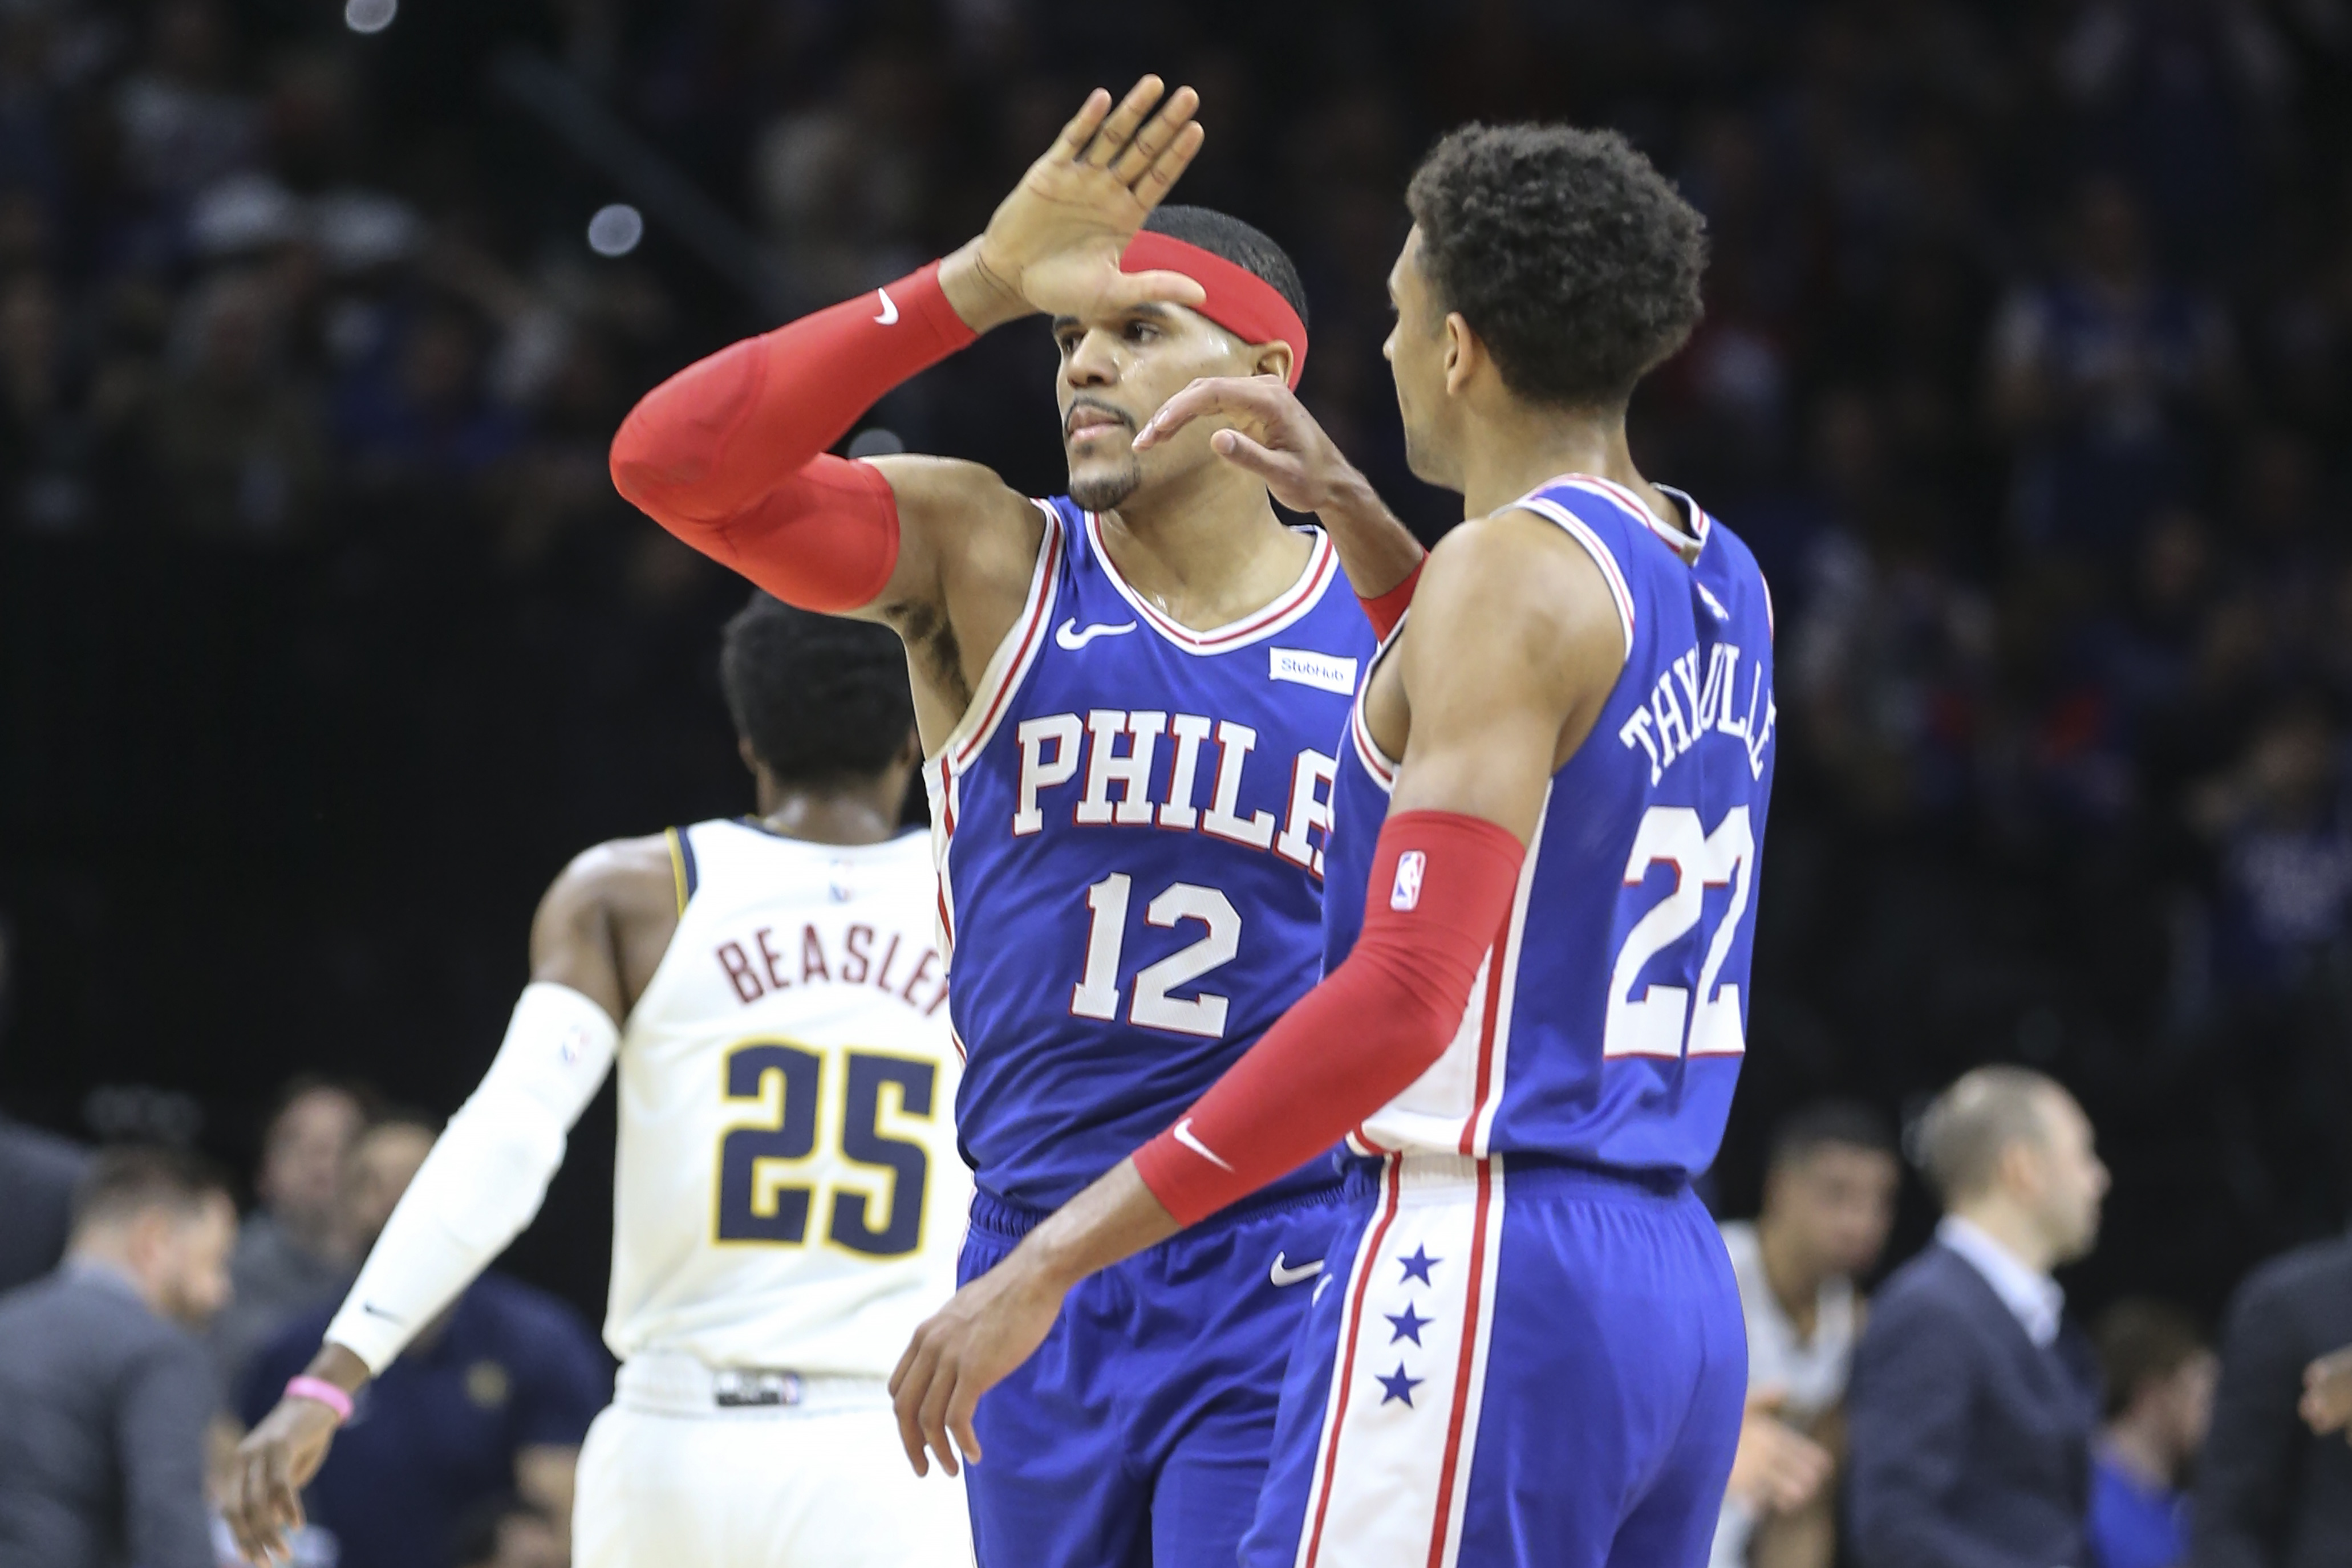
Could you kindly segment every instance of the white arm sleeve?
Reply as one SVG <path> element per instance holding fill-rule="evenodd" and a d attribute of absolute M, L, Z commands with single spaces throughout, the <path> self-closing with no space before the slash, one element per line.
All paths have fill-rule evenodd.
<path fill-rule="evenodd" d="M 567 1134 L 600 1086 L 616 1054 L 620 1037 L 614 1021 L 597 1003 L 566 986 L 536 982 L 523 990 L 499 1052 L 480 1085 L 450 1120 L 393 1213 L 324 1337 L 358 1355 L 378 1375 L 421 1329 L 451 1302 L 534 1217 L 564 1152 Z"/>

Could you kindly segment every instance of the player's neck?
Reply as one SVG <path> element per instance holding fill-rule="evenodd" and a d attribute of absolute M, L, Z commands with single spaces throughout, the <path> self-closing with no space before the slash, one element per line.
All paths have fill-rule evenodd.
<path fill-rule="evenodd" d="M 900 811 L 897 797 L 886 798 L 879 789 L 833 790 L 779 786 L 762 779 L 759 803 L 761 823 L 779 835 L 812 842 L 838 845 L 863 845 L 885 841 L 896 836 L 900 829 Z"/>
<path fill-rule="evenodd" d="M 1146 601 L 1182 626 L 1200 632 L 1223 626 L 1273 602 L 1299 578 L 1313 546 L 1281 523 L 1261 482 L 1220 460 L 1139 493 L 1100 517 L 1102 543 L 1122 577 Z"/>
<path fill-rule="evenodd" d="M 1570 473 L 1591 475 L 1631 488 L 1664 520 L 1679 525 L 1678 514 L 1633 466 L 1622 414 L 1587 414 L 1530 406 L 1512 402 L 1505 408 L 1483 410 L 1465 425 L 1462 472 L 1465 517 L 1484 517 L 1507 507 L 1550 479 Z"/>

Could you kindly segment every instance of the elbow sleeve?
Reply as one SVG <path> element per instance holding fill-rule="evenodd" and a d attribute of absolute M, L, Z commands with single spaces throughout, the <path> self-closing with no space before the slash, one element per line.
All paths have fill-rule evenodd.
<path fill-rule="evenodd" d="M 326 1337 L 358 1354 L 373 1374 L 380 1373 L 420 1330 L 452 1301 L 534 1217 L 565 1150 L 568 1133 L 608 1071 L 618 1046 L 618 1030 L 601 1006 L 566 987 L 536 983 L 524 990 L 497 1058 L 480 1085 L 445 1128 L 378 1239 Z"/>

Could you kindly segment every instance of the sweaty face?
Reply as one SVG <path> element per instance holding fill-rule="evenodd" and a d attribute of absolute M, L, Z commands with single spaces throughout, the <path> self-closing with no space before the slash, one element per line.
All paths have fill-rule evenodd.
<path fill-rule="evenodd" d="M 2045 1098 L 2042 1114 L 2044 1135 L 2037 1151 L 2037 1217 L 2058 1261 L 2070 1261 L 2088 1254 L 2095 1241 L 2110 1174 L 2095 1154 L 2094 1131 L 2073 1097 L 2055 1092 Z"/>
<path fill-rule="evenodd" d="M 1775 1222 L 1787 1226 L 1819 1266 L 1832 1274 L 1853 1276 L 1867 1272 L 1876 1263 L 1894 1218 L 1899 1172 L 1895 1157 L 1880 1150 L 1828 1142 L 1816 1146 L 1774 1172 L 1767 1203 Z"/>
<path fill-rule="evenodd" d="M 1415 476 L 1432 484 L 1459 489 L 1447 419 L 1448 407 L 1445 391 L 1446 317 L 1421 265 L 1422 235 L 1417 225 L 1410 233 L 1387 282 L 1396 318 L 1381 351 L 1391 366 L 1403 430 L 1407 465 Z"/>
<path fill-rule="evenodd" d="M 1073 501 L 1088 511 L 1111 510 L 1138 491 L 1215 459 L 1207 438 L 1223 421 L 1198 420 L 1173 437 L 1139 455 L 1130 444 L 1142 425 L 1169 398 L 1200 377 L 1251 374 L 1259 369 L 1260 355 L 1223 329 L 1183 307 L 1151 303 L 1097 319 L 1055 319 L 1054 331 L 1059 355 L 1058 395 Z"/>

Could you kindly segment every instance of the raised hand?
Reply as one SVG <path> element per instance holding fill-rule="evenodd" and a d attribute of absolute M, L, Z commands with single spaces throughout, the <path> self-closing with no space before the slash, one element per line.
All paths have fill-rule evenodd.
<path fill-rule="evenodd" d="M 1139 452 L 1168 441 L 1196 419 L 1218 418 L 1226 423 L 1209 437 L 1213 451 L 1262 478 L 1276 501 L 1297 512 L 1319 512 L 1364 487 L 1362 477 L 1278 375 L 1197 379 L 1165 402 L 1137 435 L 1132 444 Z"/>
<path fill-rule="evenodd" d="M 1150 301 L 1198 304 L 1205 294 L 1196 282 L 1175 272 L 1121 273 L 1118 263 L 1123 249 L 1198 152 L 1206 133 L 1197 121 L 1198 95 L 1187 86 L 1167 95 L 1160 78 L 1147 74 L 1114 109 L 1109 93 L 1097 89 L 997 209 L 982 235 L 942 268 L 941 283 L 961 313 L 976 327 L 1025 310 L 1081 317 L 1101 315 Z M 969 305 L 977 285 L 996 296 Z"/>

